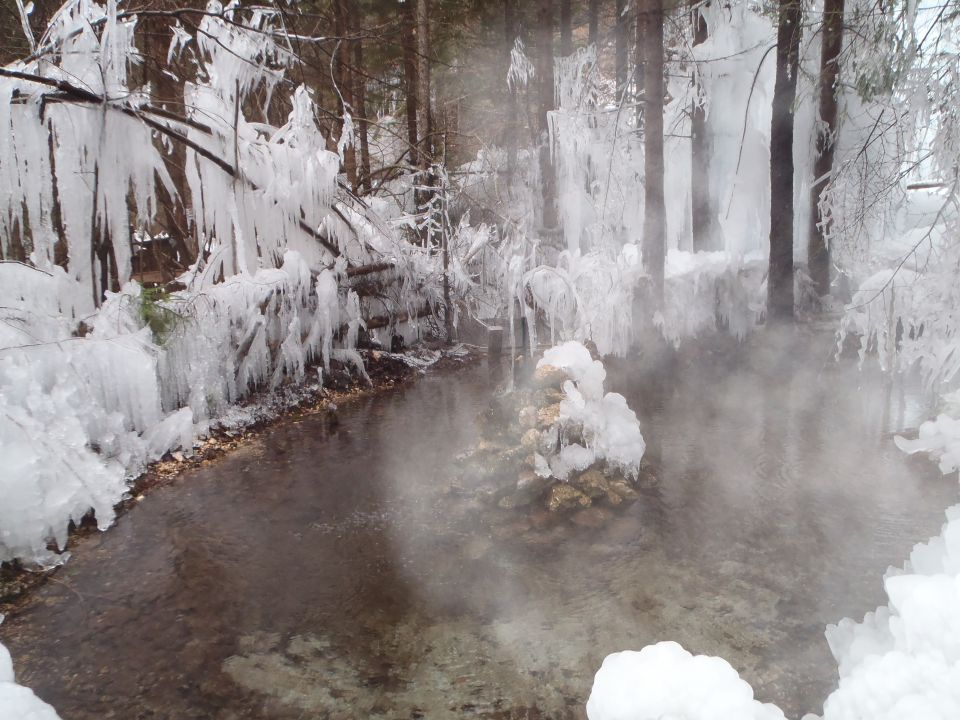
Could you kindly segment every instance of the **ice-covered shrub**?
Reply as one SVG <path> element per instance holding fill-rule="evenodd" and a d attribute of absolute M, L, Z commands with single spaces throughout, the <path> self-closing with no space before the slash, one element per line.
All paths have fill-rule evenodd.
<path fill-rule="evenodd" d="M 693 655 L 674 642 L 661 642 L 638 651 L 624 651 L 608 655 L 596 675 L 586 709 L 589 720 L 785 720 L 782 711 L 774 705 L 761 703 L 754 699 L 752 689 L 725 660 L 717 657 Z"/>

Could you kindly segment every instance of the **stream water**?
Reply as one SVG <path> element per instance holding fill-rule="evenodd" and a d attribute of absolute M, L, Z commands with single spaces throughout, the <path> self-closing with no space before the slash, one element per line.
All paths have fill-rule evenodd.
<path fill-rule="evenodd" d="M 786 343 L 760 336 L 739 351 L 703 345 L 675 355 L 608 364 L 608 389 L 623 392 L 640 416 L 656 478 L 643 483 L 639 500 L 594 529 L 565 523 L 539 528 L 515 512 L 486 507 L 452 485 L 452 458 L 478 439 L 475 419 L 504 375 L 502 365 L 431 374 L 413 384 L 344 405 L 335 424 L 323 415 L 281 421 L 243 448 L 150 494 L 105 534 L 83 540 L 71 561 L 0 629 L 22 681 L 55 706 L 65 720 L 101 718 L 582 718 L 593 675 L 606 653 L 673 638 L 693 652 L 725 656 L 752 685 L 761 700 L 777 702 L 791 718 L 819 709 L 837 674 L 822 633 L 827 623 L 872 609 L 883 600 L 881 577 L 887 565 L 902 563 L 913 544 L 939 532 L 945 507 L 957 501 L 956 479 L 940 477 L 933 463 L 900 455 L 888 434 L 918 424 L 930 411 L 908 384 L 884 384 L 878 374 L 830 360 L 830 336 L 807 329 Z"/>

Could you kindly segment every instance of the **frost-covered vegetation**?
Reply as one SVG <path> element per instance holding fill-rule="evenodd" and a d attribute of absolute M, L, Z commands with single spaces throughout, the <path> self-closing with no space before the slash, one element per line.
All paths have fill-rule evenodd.
<path fill-rule="evenodd" d="M 540 362 L 568 374 L 549 430 L 561 440 L 551 453 L 535 453 L 533 471 L 563 482 L 599 462 L 635 478 L 645 447 L 635 415 L 620 395 L 603 390 L 603 368 L 587 351 L 626 356 L 647 345 L 722 331 L 742 339 L 760 325 L 823 309 L 837 322 L 839 348 L 849 341 L 891 373 L 918 367 L 931 391 L 955 391 L 960 373 L 958 311 L 958 9 L 953 3 L 893 2 L 880 13 L 866 0 L 760 3 L 574 3 L 588 22 L 571 21 L 571 2 L 561 3 L 560 47 L 554 45 L 553 2 L 486 4 L 467 12 L 456 2 L 356 3 L 144 3 L 74 0 L 50 10 L 17 1 L 11 11 L 21 36 L 0 70 L 0 456 L 0 559 L 50 567 L 63 561 L 69 528 L 91 514 L 106 529 L 133 476 L 170 451 L 189 450 L 216 427 L 246 420 L 240 406 L 284 388 L 323 384 L 335 365 L 367 378 L 359 347 L 426 338 L 449 343 L 458 335 L 506 327 L 509 347 L 553 345 Z M 828 633 L 841 668 L 841 686 L 824 707 L 824 720 L 958 716 L 956 638 L 956 511 L 939 539 L 915 551 L 908 569 L 886 579 L 890 605 L 856 625 L 846 621 Z M 697 709 L 713 704 L 746 717 L 777 717 L 778 710 L 758 704 L 729 665 L 662 645 L 605 663 L 589 709 L 592 718 L 707 717 Z M 900 448 L 934 453 L 946 473 L 960 465 L 960 422 L 948 410 Z M 718 693 L 688 707 L 663 688 L 689 671 Z M 650 666 L 664 677 L 644 696 L 615 694 Z M 0 692 L 20 692 L 0 665 Z"/>

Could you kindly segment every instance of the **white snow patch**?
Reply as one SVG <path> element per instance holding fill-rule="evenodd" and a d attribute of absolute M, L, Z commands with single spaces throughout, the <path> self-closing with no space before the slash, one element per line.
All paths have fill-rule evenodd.
<path fill-rule="evenodd" d="M 61 720 L 52 707 L 35 696 L 29 688 L 16 684 L 11 656 L 8 650 L 0 642 L 0 720 Z"/>
<path fill-rule="evenodd" d="M 596 675 L 586 710 L 589 720 L 784 720 L 784 715 L 778 707 L 755 700 L 752 689 L 725 660 L 715 657 L 691 654 L 675 642 L 661 642 L 638 651 L 625 651 L 608 655 Z"/>

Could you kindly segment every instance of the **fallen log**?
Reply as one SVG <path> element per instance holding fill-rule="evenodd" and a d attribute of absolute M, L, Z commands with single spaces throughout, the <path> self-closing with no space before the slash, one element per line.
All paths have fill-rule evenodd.
<path fill-rule="evenodd" d="M 433 314 L 433 308 L 426 306 L 412 314 L 404 312 L 394 315 L 385 315 L 375 316 L 367 319 L 366 324 L 367 330 L 373 330 L 387 327 L 394 324 L 422 318 Z"/>

